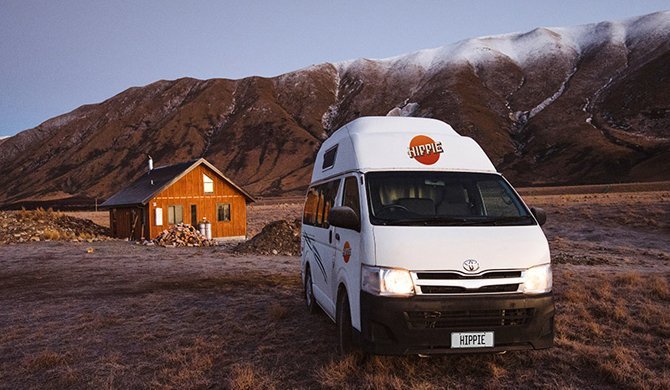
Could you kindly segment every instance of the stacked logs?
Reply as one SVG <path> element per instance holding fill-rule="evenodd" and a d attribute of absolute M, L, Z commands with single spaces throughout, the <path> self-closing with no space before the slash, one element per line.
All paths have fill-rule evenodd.
<path fill-rule="evenodd" d="M 204 236 L 194 227 L 188 224 L 177 224 L 165 230 L 156 237 L 153 241 L 154 245 L 159 245 L 165 247 L 171 246 L 178 247 L 189 247 L 212 246 L 216 245 L 215 241 L 209 240 Z"/>

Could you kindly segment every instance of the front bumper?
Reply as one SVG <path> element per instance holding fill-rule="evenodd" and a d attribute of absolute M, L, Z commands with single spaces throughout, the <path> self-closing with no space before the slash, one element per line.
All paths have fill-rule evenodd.
<path fill-rule="evenodd" d="M 408 298 L 393 298 L 376 296 L 361 291 L 361 328 L 360 339 L 362 348 L 370 353 L 386 355 L 488 352 L 549 348 L 553 345 L 554 327 L 554 308 L 553 297 L 551 293 L 536 296 L 529 296 L 521 294 L 507 294 L 479 296 L 416 296 Z M 495 343 L 493 348 L 451 348 L 451 332 L 493 331 L 495 335 Z"/>

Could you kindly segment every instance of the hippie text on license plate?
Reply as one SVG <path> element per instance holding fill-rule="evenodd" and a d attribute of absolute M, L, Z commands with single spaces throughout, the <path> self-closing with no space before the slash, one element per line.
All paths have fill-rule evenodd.
<path fill-rule="evenodd" d="M 451 348 L 471 348 L 494 347 L 494 332 L 452 332 L 451 335 Z"/>

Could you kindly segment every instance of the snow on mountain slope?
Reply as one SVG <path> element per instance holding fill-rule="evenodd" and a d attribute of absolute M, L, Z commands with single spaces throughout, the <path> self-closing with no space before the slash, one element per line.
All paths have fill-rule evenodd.
<path fill-rule="evenodd" d="M 340 62 L 335 64 L 343 73 L 351 67 L 372 61 L 375 65 L 390 69 L 402 69 L 412 65 L 427 70 L 432 67 L 446 64 L 468 62 L 473 64 L 494 60 L 503 56 L 522 66 L 528 62 L 549 54 L 554 55 L 558 52 L 569 54 L 573 52 L 579 54 L 596 44 L 607 42 L 616 45 L 625 45 L 627 41 L 670 39 L 670 11 L 659 12 L 618 22 L 604 22 L 568 27 L 559 27 L 539 28 L 523 33 L 512 33 L 469 39 L 441 47 L 421 50 L 412 53 L 381 59 L 372 60 L 366 59 Z"/>

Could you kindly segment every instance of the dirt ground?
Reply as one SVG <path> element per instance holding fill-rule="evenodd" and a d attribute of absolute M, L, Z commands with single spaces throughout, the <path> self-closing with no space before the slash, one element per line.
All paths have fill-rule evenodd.
<path fill-rule="evenodd" d="M 424 358 L 337 356 L 334 351 L 335 327 L 325 315 L 309 315 L 303 306 L 298 257 L 231 254 L 228 248 L 172 248 L 146 247 L 122 241 L 87 243 L 34 243 L 0 246 L 0 388 L 210 388 L 484 388 L 517 387 L 580 388 L 670 388 L 670 192 L 618 193 L 526 196 L 528 205 L 546 208 L 548 219 L 544 229 L 549 239 L 554 263 L 554 290 L 557 310 L 555 348 L 540 351 Z M 276 204 L 250 207 L 250 230 L 259 231 L 269 220 L 298 218 L 301 204 Z"/>

